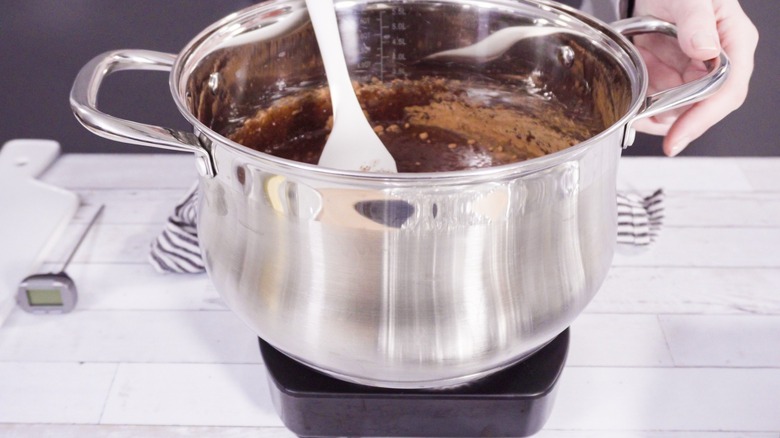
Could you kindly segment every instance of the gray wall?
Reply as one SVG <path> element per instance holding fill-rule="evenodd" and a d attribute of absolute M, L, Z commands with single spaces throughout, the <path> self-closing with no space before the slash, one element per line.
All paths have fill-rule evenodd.
<path fill-rule="evenodd" d="M 2 104 L 0 108 L 0 144 L 14 138 L 50 138 L 60 141 L 65 152 L 150 152 L 148 148 L 108 141 L 89 133 L 76 122 L 69 109 L 68 94 L 73 80 L 79 68 L 94 56 L 104 51 L 122 48 L 140 48 L 176 53 L 198 32 L 225 15 L 254 3 L 250 0 L 169 0 L 161 1 L 57 0 L 1 0 L 0 5 L 0 52 Z M 780 155 L 777 139 L 780 135 L 777 107 L 780 103 L 777 79 L 780 68 L 780 50 L 776 43 L 780 38 L 780 30 L 774 24 L 780 13 L 780 0 L 742 0 L 743 7 L 758 26 L 761 36 L 751 90 L 746 104 L 688 148 L 684 155 L 746 156 Z M 182 129 L 189 129 L 175 108 L 168 91 L 166 73 L 120 72 L 108 78 L 101 90 L 101 107 L 109 113 L 134 120 Z M 660 153 L 660 139 L 641 134 L 636 144 L 625 153 L 632 155 L 654 155 Z"/>

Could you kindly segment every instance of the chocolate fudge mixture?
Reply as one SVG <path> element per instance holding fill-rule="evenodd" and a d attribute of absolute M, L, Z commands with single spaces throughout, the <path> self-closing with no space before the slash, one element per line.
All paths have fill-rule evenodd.
<path fill-rule="evenodd" d="M 496 166 L 538 157 L 562 150 L 593 136 L 605 128 L 600 117 L 590 114 L 578 114 L 577 109 L 560 107 L 542 93 L 530 93 L 526 90 L 496 87 L 469 81 L 424 77 L 417 79 L 398 79 L 384 83 L 376 79 L 364 84 L 355 84 L 356 94 L 373 128 L 395 159 L 399 172 L 428 172 L 449 171 Z M 322 87 L 279 99 L 223 134 L 243 145 L 273 155 L 301 162 L 316 164 L 333 123 L 328 88 Z"/>

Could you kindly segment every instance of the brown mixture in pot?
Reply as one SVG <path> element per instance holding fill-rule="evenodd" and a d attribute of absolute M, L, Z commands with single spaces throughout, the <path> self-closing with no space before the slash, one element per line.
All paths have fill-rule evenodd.
<path fill-rule="evenodd" d="M 395 159 L 399 172 L 430 172 L 459 170 L 501 165 L 538 157 L 559 151 L 593 136 L 604 129 L 603 121 L 594 115 L 578 114 L 576 109 L 560 107 L 543 96 L 516 89 L 491 87 L 483 84 L 458 80 L 425 77 L 417 80 L 399 79 L 384 83 L 374 80 L 366 84 L 355 84 L 357 96 L 372 126 Z M 226 134 L 230 139 L 254 149 L 291 160 L 316 164 L 332 124 L 330 101 L 327 88 L 323 87 L 278 99 Z"/>

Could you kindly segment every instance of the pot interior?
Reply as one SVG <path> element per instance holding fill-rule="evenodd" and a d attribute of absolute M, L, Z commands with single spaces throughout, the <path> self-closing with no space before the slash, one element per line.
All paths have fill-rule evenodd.
<path fill-rule="evenodd" d="M 360 101 L 372 125 L 397 161 L 400 172 L 446 171 L 495 166 L 531 159 L 564 150 L 595 136 L 616 124 L 630 109 L 637 94 L 636 66 L 631 65 L 622 45 L 576 12 L 532 2 L 461 2 L 424 0 L 413 2 L 358 1 L 337 5 L 343 46 Z M 184 51 L 172 85 L 188 110 L 205 127 L 248 148 L 295 161 L 316 164 L 332 122 L 327 82 L 314 34 L 302 1 L 284 1 L 259 4 L 209 28 Z M 500 40 L 467 56 L 432 55 L 475 44 L 503 29 L 511 43 L 499 51 Z M 562 32 L 520 39 L 508 29 L 522 26 L 556 28 Z"/>

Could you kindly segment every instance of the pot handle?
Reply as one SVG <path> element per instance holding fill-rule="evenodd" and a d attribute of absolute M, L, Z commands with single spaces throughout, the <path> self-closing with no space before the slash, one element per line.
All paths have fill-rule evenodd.
<path fill-rule="evenodd" d="M 705 76 L 689 83 L 684 84 L 647 96 L 641 108 L 633 120 L 649 117 L 705 99 L 715 93 L 724 83 L 730 70 L 730 62 L 725 52 L 721 51 L 718 57 L 704 62 L 708 72 Z M 648 33 L 660 33 L 677 38 L 677 29 L 675 25 L 666 21 L 650 16 L 640 16 L 621 20 L 611 23 L 611 27 L 627 37 Z M 629 146 L 633 141 L 633 129 L 629 128 L 626 134 L 625 146 Z"/>
<path fill-rule="evenodd" d="M 82 125 L 95 134 L 113 140 L 128 143 L 187 152 L 194 152 L 197 156 L 198 170 L 202 175 L 212 177 L 216 175 L 216 167 L 208 147 L 193 133 L 121 119 L 104 113 L 97 109 L 97 94 L 104 78 L 113 72 L 125 70 L 137 70 L 170 71 L 176 59 L 176 55 L 146 50 L 119 50 L 104 53 L 94 58 L 81 68 L 75 80 L 70 93 L 70 104 L 76 118 Z"/>

